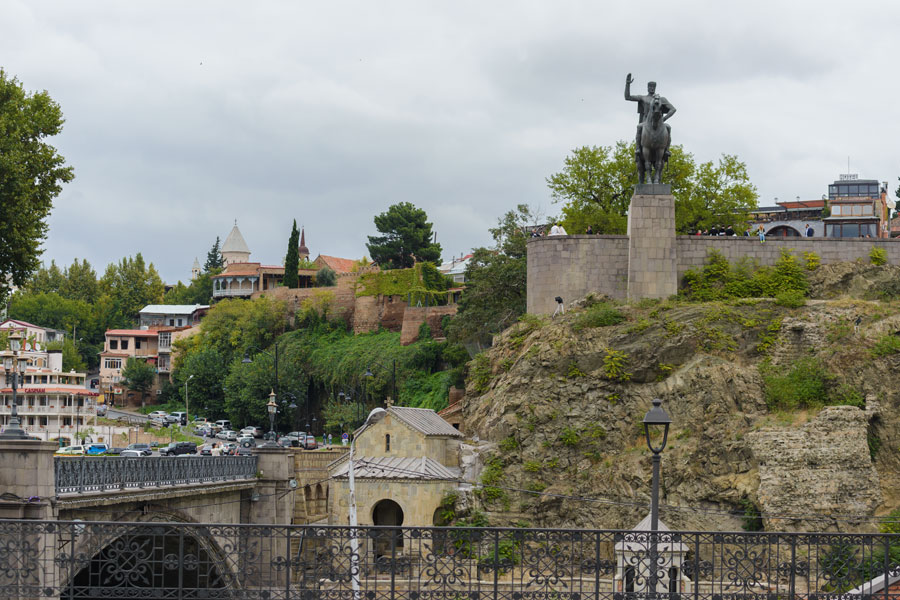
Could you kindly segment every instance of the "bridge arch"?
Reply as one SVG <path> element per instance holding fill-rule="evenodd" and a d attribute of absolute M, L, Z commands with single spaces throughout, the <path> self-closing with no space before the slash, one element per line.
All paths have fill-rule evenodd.
<path fill-rule="evenodd" d="M 160 590 L 161 597 L 166 597 L 166 590 L 177 596 L 180 589 L 219 590 L 217 597 L 230 597 L 229 590 L 240 589 L 241 583 L 236 570 L 223 546 L 229 547 L 229 538 L 235 537 L 235 528 L 226 525 L 198 526 L 180 510 L 154 506 L 153 510 L 130 514 L 130 519 L 123 522 L 74 523 L 59 535 L 65 540 L 67 531 L 72 554 L 61 564 L 63 579 L 69 583 L 61 597 L 76 597 L 85 599 L 140 596 L 143 590 Z"/>
<path fill-rule="evenodd" d="M 779 236 L 782 237 L 801 237 L 802 235 L 798 230 L 791 226 L 787 225 L 778 225 L 766 232 L 766 236 L 775 237 Z"/>

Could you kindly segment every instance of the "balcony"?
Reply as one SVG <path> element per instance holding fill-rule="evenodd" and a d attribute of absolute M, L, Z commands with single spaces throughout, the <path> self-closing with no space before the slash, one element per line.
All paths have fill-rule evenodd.
<path fill-rule="evenodd" d="M 57 404 L 53 405 L 33 406 L 21 405 L 17 406 L 19 415 L 49 415 L 53 414 L 70 415 L 80 414 L 86 416 L 92 416 L 94 413 L 94 408 L 80 407 L 80 411 L 78 407 L 70 406 L 61 406 Z M 11 405 L 0 405 L 0 415 L 7 415 L 11 413 Z"/>
<path fill-rule="evenodd" d="M 258 290 L 253 289 L 245 288 L 243 289 L 225 289 L 213 290 L 213 297 L 248 297 Z"/>

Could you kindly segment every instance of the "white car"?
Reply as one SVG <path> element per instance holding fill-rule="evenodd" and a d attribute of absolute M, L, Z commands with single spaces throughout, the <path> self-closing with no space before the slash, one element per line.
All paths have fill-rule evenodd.
<path fill-rule="evenodd" d="M 168 415 L 165 411 L 152 411 L 148 416 L 151 422 L 162 423 L 166 423 Z"/>
<path fill-rule="evenodd" d="M 76 445 L 74 446 L 69 446 L 62 448 L 55 452 L 56 455 L 66 456 L 85 455 L 85 450 L 83 445 Z"/>
<path fill-rule="evenodd" d="M 146 455 L 140 450 L 130 449 L 132 450 L 126 449 L 121 452 L 119 456 L 122 457 L 126 457 L 141 458 Z"/>
<path fill-rule="evenodd" d="M 228 441 L 236 441 L 238 436 L 236 432 L 231 430 L 224 430 L 216 434 L 216 438 Z"/>

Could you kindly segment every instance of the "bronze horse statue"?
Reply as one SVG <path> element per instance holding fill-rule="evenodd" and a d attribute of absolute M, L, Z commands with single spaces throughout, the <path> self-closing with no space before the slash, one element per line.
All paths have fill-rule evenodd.
<path fill-rule="evenodd" d="M 644 184 L 646 179 L 649 175 L 649 183 L 660 183 L 663 168 L 668 158 L 667 151 L 670 139 L 669 129 L 663 119 L 664 113 L 664 108 L 659 95 L 655 95 L 649 104 L 648 112 L 642 126 L 637 163 L 640 183 Z"/>

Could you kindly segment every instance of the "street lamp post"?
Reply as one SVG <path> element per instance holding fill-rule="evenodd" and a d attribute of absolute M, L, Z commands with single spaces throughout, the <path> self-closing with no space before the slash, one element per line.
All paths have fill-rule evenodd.
<path fill-rule="evenodd" d="M 269 394 L 269 401 L 266 405 L 270 423 L 269 441 L 265 446 L 272 446 L 277 445 L 275 441 L 274 423 L 277 410 L 277 405 L 275 401 L 276 396 L 274 390 Z"/>
<path fill-rule="evenodd" d="M 659 576 L 658 569 L 658 550 L 657 543 L 658 533 L 659 485 L 661 454 L 666 445 L 669 428 L 672 421 L 668 414 L 661 407 L 662 401 L 655 398 L 652 402 L 652 407 L 646 414 L 643 420 L 645 435 L 648 447 L 652 453 L 651 523 L 649 592 L 654 595 L 657 591 L 657 584 Z M 657 428 L 662 426 L 662 442 L 657 446 L 653 445 L 651 428 Z"/>
<path fill-rule="evenodd" d="M 185 402 L 186 406 L 185 415 L 185 426 L 190 426 L 189 411 L 188 386 L 188 382 L 195 376 L 192 373 L 185 381 Z"/>
<path fill-rule="evenodd" d="M 355 494 L 355 485 L 353 456 L 356 439 L 370 424 L 374 424 L 386 414 L 385 410 L 379 407 L 372 410 L 363 425 L 350 443 L 348 462 L 349 496 L 349 514 L 351 557 L 351 584 L 354 600 L 359 600 L 360 595 L 359 572 L 359 539 L 357 510 Z"/>
<path fill-rule="evenodd" d="M 32 439 L 21 427 L 17 408 L 18 402 L 17 395 L 18 381 L 21 376 L 23 380 L 28 361 L 27 357 L 19 355 L 23 336 L 18 331 L 9 335 L 8 340 L 10 349 L 2 352 L 4 369 L 7 382 L 11 384 L 12 394 L 12 405 L 9 425 L 4 432 L 0 435 L 0 439 L 14 439 L 19 440 Z"/>

